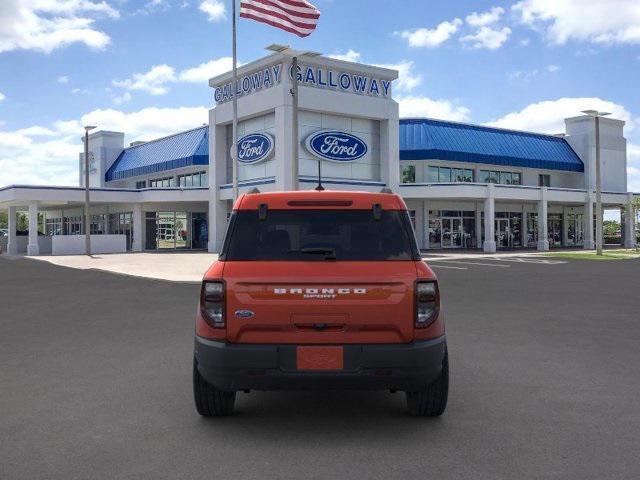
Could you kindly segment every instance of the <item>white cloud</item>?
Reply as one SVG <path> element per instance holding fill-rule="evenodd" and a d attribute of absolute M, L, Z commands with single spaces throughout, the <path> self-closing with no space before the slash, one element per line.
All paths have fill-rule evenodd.
<path fill-rule="evenodd" d="M 359 62 L 361 59 L 361 54 L 353 49 L 349 49 L 346 53 L 337 53 L 329 54 L 328 56 L 335 59 L 350 62 Z"/>
<path fill-rule="evenodd" d="M 512 7 L 514 12 L 519 15 L 521 23 L 542 32 L 551 43 L 564 44 L 570 40 L 604 44 L 624 43 L 635 44 L 640 43 L 640 3 L 636 0 L 522 0 Z"/>
<path fill-rule="evenodd" d="M 510 113 L 496 120 L 489 122 L 488 125 L 504 128 L 554 134 L 565 131 L 564 119 L 581 115 L 580 111 L 591 109 L 612 112 L 612 118 L 620 119 L 627 122 L 626 131 L 632 131 L 635 127 L 635 123 L 631 114 L 624 106 L 598 98 L 565 98 L 550 100 L 532 104 L 517 112 Z"/>
<path fill-rule="evenodd" d="M 399 74 L 398 80 L 394 84 L 394 89 L 399 92 L 409 92 L 422 83 L 422 75 L 413 71 L 414 65 L 414 61 L 404 60 L 394 64 L 376 64 L 375 66 L 389 69 L 398 70 Z"/>
<path fill-rule="evenodd" d="M 496 22 L 500 20 L 501 17 L 504 13 L 504 9 L 501 7 L 493 7 L 490 11 L 482 13 L 473 12 L 473 13 L 466 17 L 466 23 L 472 26 L 476 27 L 480 27 L 487 26 Z"/>
<path fill-rule="evenodd" d="M 519 42 L 521 46 L 525 46 L 525 47 L 530 45 L 530 40 L 529 38 L 525 38 L 521 40 Z"/>
<path fill-rule="evenodd" d="M 232 57 L 222 57 L 203 63 L 196 67 L 182 70 L 179 75 L 179 80 L 185 82 L 202 83 L 206 85 L 209 79 L 229 71 L 233 68 L 233 61 Z"/>
<path fill-rule="evenodd" d="M 540 74 L 546 72 L 551 74 L 555 73 L 560 70 L 560 67 L 555 65 L 547 65 L 542 71 L 538 69 L 528 70 L 520 70 L 508 73 L 508 78 L 515 81 L 516 80 L 520 81 L 527 82 L 538 76 Z"/>
<path fill-rule="evenodd" d="M 463 122 L 469 121 L 470 117 L 471 111 L 467 108 L 449 100 L 439 99 L 441 100 L 434 100 L 424 96 L 407 96 L 398 98 L 400 113 L 400 118 L 423 117 L 436 118 L 438 119 Z"/>
<path fill-rule="evenodd" d="M 467 35 L 460 38 L 460 42 L 471 44 L 471 48 L 476 49 L 482 49 L 495 50 L 501 47 L 507 40 L 511 33 L 511 29 L 507 27 L 498 30 L 487 26 L 483 26 L 474 34 Z"/>
<path fill-rule="evenodd" d="M 129 91 L 125 91 L 121 96 L 115 96 L 113 99 L 115 105 L 121 105 L 125 103 L 127 103 L 131 101 L 132 97 L 131 93 Z"/>
<path fill-rule="evenodd" d="M 92 123 L 104 130 L 125 131 L 127 143 L 136 140 L 149 140 L 198 126 L 208 121 L 208 107 L 146 108 L 135 112 L 127 113 L 112 109 L 95 110 L 75 120 L 58 121 L 49 126 L 34 126 L 14 131 L 0 131 L 0 185 L 19 184 L 77 185 L 78 179 L 77 163 L 78 155 L 82 148 L 82 125 Z"/>
<path fill-rule="evenodd" d="M 462 20 L 456 18 L 450 22 L 446 21 L 442 22 L 434 29 L 421 28 L 413 30 L 406 30 L 398 32 L 394 33 L 407 41 L 411 47 L 427 47 L 431 48 L 436 47 L 447 41 L 450 37 L 456 33 L 462 24 Z"/>
<path fill-rule="evenodd" d="M 414 72 L 414 62 L 409 60 L 403 60 L 399 62 L 391 64 L 372 64 L 373 66 L 390 69 L 398 70 L 398 79 L 394 84 L 394 89 L 399 92 L 409 92 L 422 83 L 423 78 L 421 74 Z M 335 59 L 353 62 L 360 62 L 362 59 L 361 53 L 351 49 L 344 54 L 336 53 L 327 56 Z"/>
<path fill-rule="evenodd" d="M 199 8 L 202 11 L 207 14 L 209 21 L 213 22 L 220 21 L 226 19 L 226 8 L 224 3 L 220 0 L 205 0 L 200 3 Z"/>
<path fill-rule="evenodd" d="M 162 95 L 168 93 L 168 88 L 165 84 L 177 81 L 174 68 L 164 64 L 153 66 L 148 72 L 142 73 L 135 73 L 132 78 L 124 80 L 115 80 L 111 83 L 117 87 L 124 88 L 128 90 L 137 90 L 144 91 L 153 95 Z"/>
<path fill-rule="evenodd" d="M 103 32 L 94 28 L 93 24 L 96 18 L 106 16 L 114 19 L 119 18 L 119 12 L 105 1 L 75 0 L 2 0 L 0 7 L 0 52 L 10 51 L 22 49 L 27 50 L 35 50 L 49 53 L 55 49 L 75 43 L 82 43 L 89 47 L 96 49 L 104 49 L 110 42 L 109 36 Z"/>
<path fill-rule="evenodd" d="M 6 99 L 6 96 L 4 94 L 0 92 L 0 102 Z"/>
<path fill-rule="evenodd" d="M 69 77 L 65 75 L 66 76 L 61 76 L 57 78 L 57 82 L 61 84 L 67 84 L 69 81 Z"/>

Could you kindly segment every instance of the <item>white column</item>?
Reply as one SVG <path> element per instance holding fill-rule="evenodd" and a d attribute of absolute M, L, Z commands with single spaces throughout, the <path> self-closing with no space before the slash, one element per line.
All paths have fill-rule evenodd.
<path fill-rule="evenodd" d="M 292 190 L 293 184 L 291 163 L 293 162 L 291 147 L 293 139 L 292 136 L 292 112 L 291 99 L 287 98 L 285 101 L 289 104 L 277 106 L 275 109 L 275 157 L 272 161 L 276 162 L 276 188 L 279 190 Z M 288 93 L 287 97 L 292 97 Z"/>
<path fill-rule="evenodd" d="M 635 214 L 632 202 L 633 202 L 633 195 L 631 192 L 628 196 L 627 203 L 625 207 L 625 226 L 624 233 L 625 231 L 624 246 L 626 248 L 636 248 L 635 227 Z"/>
<path fill-rule="evenodd" d="M 28 240 L 27 251 L 27 255 L 31 256 L 35 256 L 39 255 L 38 232 L 38 205 L 34 202 L 29 205 L 28 215 L 29 227 Z"/>
<path fill-rule="evenodd" d="M 589 250 L 595 249 L 594 230 L 594 202 L 590 195 L 587 195 L 587 200 L 584 206 L 584 244 L 583 248 Z"/>
<path fill-rule="evenodd" d="M 475 206 L 476 213 L 475 214 L 475 224 L 476 244 L 476 248 L 482 248 L 482 209 L 479 203 L 476 203 Z"/>
<path fill-rule="evenodd" d="M 132 251 L 137 252 L 143 251 L 143 226 L 144 218 L 143 216 L 142 205 L 139 203 L 133 205 L 133 230 Z"/>
<path fill-rule="evenodd" d="M 548 251 L 549 249 L 548 233 L 547 228 L 547 212 L 548 208 L 546 196 L 547 196 L 547 187 L 542 187 L 540 191 L 540 199 L 538 203 L 538 238 L 537 249 L 540 251 Z"/>
<path fill-rule="evenodd" d="M 487 186 L 487 197 L 484 202 L 484 220 L 485 218 L 484 226 L 485 240 L 483 246 L 484 253 L 496 253 L 495 230 L 495 210 L 494 187 L 492 183 Z"/>
<path fill-rule="evenodd" d="M 429 208 L 427 200 L 422 200 L 422 217 L 423 221 L 422 228 L 422 241 L 423 249 L 428 250 L 430 242 L 429 233 Z"/>
<path fill-rule="evenodd" d="M 393 112 L 389 114 L 392 118 L 380 122 L 380 157 L 381 179 L 393 192 L 398 192 L 400 183 L 399 154 L 400 150 L 399 145 L 399 122 L 398 105 L 393 101 Z"/>
<path fill-rule="evenodd" d="M 14 206 L 9 206 L 8 209 L 8 236 L 7 253 L 10 255 L 15 255 L 18 253 L 17 248 L 16 230 L 17 226 L 17 208 Z"/>
<path fill-rule="evenodd" d="M 220 199 L 220 185 L 227 184 L 227 167 L 225 161 L 213 161 L 214 157 L 216 159 L 220 158 L 224 159 L 228 158 L 228 151 L 226 137 L 226 127 L 223 125 L 216 125 L 215 108 L 210 115 L 210 129 L 209 152 L 210 163 L 209 168 L 209 200 L 208 223 L 209 236 L 208 245 L 208 251 L 212 253 L 220 252 L 226 230 L 227 220 L 226 222 L 230 202 Z M 278 162 L 277 158 L 271 161 Z"/>

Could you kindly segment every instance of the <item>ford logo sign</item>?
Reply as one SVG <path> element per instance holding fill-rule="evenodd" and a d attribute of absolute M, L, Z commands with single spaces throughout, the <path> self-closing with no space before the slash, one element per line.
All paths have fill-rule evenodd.
<path fill-rule="evenodd" d="M 249 310 L 239 310 L 235 311 L 235 316 L 239 318 L 250 318 L 254 316 L 254 312 Z"/>
<path fill-rule="evenodd" d="M 261 133 L 254 133 L 242 137 L 238 139 L 238 161 L 245 164 L 254 164 L 266 160 L 272 155 L 274 148 L 274 141 L 272 135 Z"/>
<path fill-rule="evenodd" d="M 310 135 L 306 140 L 307 149 L 314 155 L 322 159 L 337 162 L 352 162 L 361 158 L 366 154 L 368 149 L 366 143 L 356 136 L 345 132 L 335 131 L 321 131 Z"/>

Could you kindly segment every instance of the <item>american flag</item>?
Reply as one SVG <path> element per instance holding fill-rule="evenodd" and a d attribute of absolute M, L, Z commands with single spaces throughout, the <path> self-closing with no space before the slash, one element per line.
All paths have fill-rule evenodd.
<path fill-rule="evenodd" d="M 320 15 L 320 11 L 312 4 L 304 0 L 241 0 L 240 7 L 240 17 L 252 19 L 284 30 L 302 37 L 306 37 L 314 31 L 317 25 Z"/>

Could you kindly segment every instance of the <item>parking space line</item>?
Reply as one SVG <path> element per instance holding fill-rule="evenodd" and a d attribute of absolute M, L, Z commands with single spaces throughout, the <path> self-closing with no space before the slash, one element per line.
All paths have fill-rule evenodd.
<path fill-rule="evenodd" d="M 509 258 L 497 258 L 494 260 L 505 262 L 522 263 L 543 264 L 552 265 L 569 263 L 566 261 L 557 260 L 543 259 L 523 257 L 511 257 Z"/>
<path fill-rule="evenodd" d="M 454 260 L 439 260 L 438 263 L 443 262 L 457 264 L 471 265 L 486 266 L 502 268 L 510 268 L 510 265 L 502 265 L 489 263 L 473 262 L 462 261 Z"/>
<path fill-rule="evenodd" d="M 440 268 L 451 269 L 464 270 L 468 270 L 468 268 L 462 267 L 449 266 L 436 264 L 430 264 L 428 265 L 432 268 Z"/>

